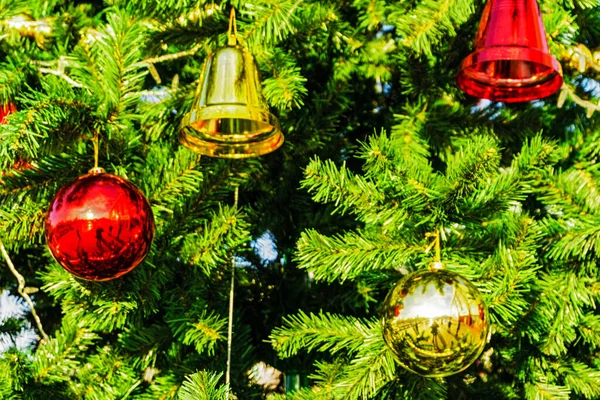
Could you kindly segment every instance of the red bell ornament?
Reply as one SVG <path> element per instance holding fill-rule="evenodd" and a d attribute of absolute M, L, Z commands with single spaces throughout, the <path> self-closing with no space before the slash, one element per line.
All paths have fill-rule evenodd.
<path fill-rule="evenodd" d="M 129 272 L 142 262 L 150 249 L 154 234 L 154 221 L 151 208 L 147 200 L 137 187 L 125 179 L 105 172 L 100 168 L 94 168 L 86 175 L 82 176 L 60 189 L 51 203 L 45 225 L 45 234 L 48 246 L 56 261 L 69 272 L 80 278 L 96 281 L 103 281 L 117 278 Z"/>
<path fill-rule="evenodd" d="M 475 42 L 475 51 L 463 60 L 457 79 L 458 86 L 465 92 L 476 97 L 505 102 L 523 102 L 543 98 L 554 93 L 561 87 L 563 82 L 561 66 L 555 58 L 549 54 L 545 31 L 537 0 L 488 0 L 483 13 Z"/>

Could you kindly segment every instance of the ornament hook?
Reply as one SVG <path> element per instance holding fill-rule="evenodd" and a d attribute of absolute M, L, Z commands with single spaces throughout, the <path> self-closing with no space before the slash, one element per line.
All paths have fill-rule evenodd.
<path fill-rule="evenodd" d="M 95 175 L 105 173 L 105 171 L 103 168 L 99 167 L 99 135 L 97 130 L 94 130 L 94 134 L 92 139 L 93 143 L 94 153 L 94 167 L 87 172 L 90 174 Z"/>
<path fill-rule="evenodd" d="M 94 152 L 94 168 L 98 168 L 99 166 L 99 138 L 98 131 L 94 130 L 93 142 Z"/>
<path fill-rule="evenodd" d="M 237 33 L 238 33 L 235 13 L 235 9 L 233 6 L 231 9 L 229 22 L 228 33 L 228 46 L 236 46 L 237 44 Z"/>
<path fill-rule="evenodd" d="M 441 260 L 441 247 L 440 230 L 438 229 L 434 232 L 430 232 L 425 235 L 428 238 L 433 238 L 433 239 L 429 246 L 425 250 L 426 254 L 434 248 L 435 248 L 434 262 L 429 266 L 430 270 L 436 271 L 444 268 L 444 265 Z"/>

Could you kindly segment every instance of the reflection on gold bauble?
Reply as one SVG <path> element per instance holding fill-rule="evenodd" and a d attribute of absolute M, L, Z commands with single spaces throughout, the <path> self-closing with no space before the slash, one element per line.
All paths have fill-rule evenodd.
<path fill-rule="evenodd" d="M 384 303 L 383 314 L 383 338 L 393 352 L 398 362 L 409 371 L 428 377 L 442 377 L 461 372 L 477 359 L 486 344 L 489 326 L 488 309 L 480 293 L 472 283 L 458 274 L 447 270 L 421 270 L 407 275 L 399 281 L 388 295 Z"/>

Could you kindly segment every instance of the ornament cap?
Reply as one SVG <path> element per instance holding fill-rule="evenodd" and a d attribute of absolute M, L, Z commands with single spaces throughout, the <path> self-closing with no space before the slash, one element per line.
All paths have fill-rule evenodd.
<path fill-rule="evenodd" d="M 88 171 L 88 174 L 93 175 L 104 174 L 105 172 L 105 170 L 101 167 L 94 167 Z"/>
<path fill-rule="evenodd" d="M 429 266 L 429 270 L 434 271 L 438 271 L 444 269 L 445 269 L 445 264 L 444 264 L 440 261 L 433 261 Z"/>
<path fill-rule="evenodd" d="M 237 26 L 235 13 L 235 9 L 233 6 L 231 9 L 229 22 L 228 35 L 227 33 L 228 40 L 227 45 L 230 46 L 236 46 L 237 44 Z"/>

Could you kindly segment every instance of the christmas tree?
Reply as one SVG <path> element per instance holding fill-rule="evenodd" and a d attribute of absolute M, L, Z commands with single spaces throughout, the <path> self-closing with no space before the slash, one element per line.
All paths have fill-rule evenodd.
<path fill-rule="evenodd" d="M 463 59 L 470 55 L 485 2 L 297 1 L 206 2 L 126 0 L 87 2 L 0 0 L 0 101 L 5 116 L 0 127 L 0 251 L 6 268 L 0 269 L 0 344 L 0 398 L 13 399 L 284 399 L 600 399 L 600 317 L 594 308 L 600 299 L 597 206 L 600 202 L 597 142 L 600 138 L 599 99 L 600 3 L 584 0 L 540 3 L 550 53 L 562 64 L 565 84 L 554 96 L 518 103 L 492 102 L 465 95 L 455 82 Z M 95 166 L 134 184 L 149 202 L 154 218 L 154 239 L 144 260 L 127 274 L 108 281 L 81 280 L 57 264 L 46 244 L 44 229 L 49 207 L 59 191 Z M 489 334 L 482 354 L 466 370 L 448 377 L 425 377 L 404 370 L 383 338 L 384 299 L 402 277 L 426 267 L 438 261 L 477 287 L 489 311 Z M 185 116 L 193 107 L 206 57 L 227 44 L 231 8 L 236 9 L 238 42 L 254 56 L 262 77 L 261 89 L 286 138 L 282 147 L 261 157 L 232 159 L 201 156 L 179 143 L 178 136 Z M 275 367 L 287 377 L 269 386 L 255 377 L 260 362 Z"/>

